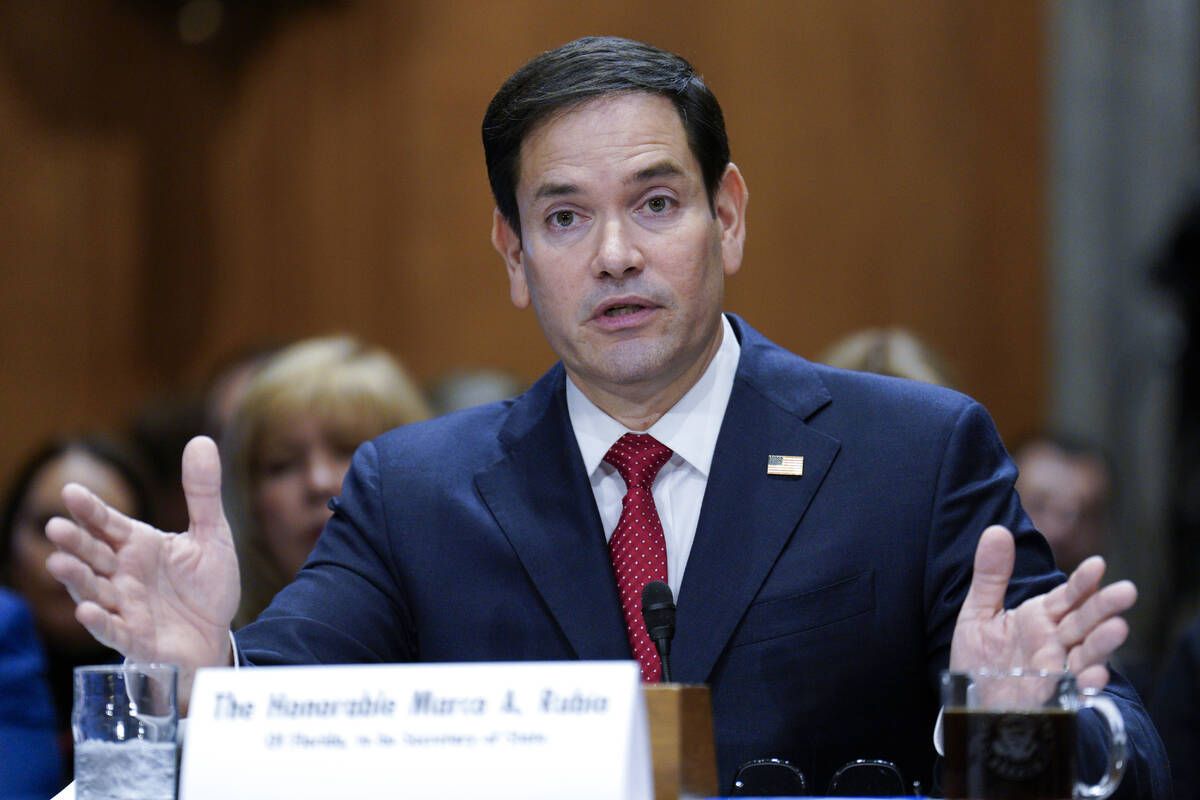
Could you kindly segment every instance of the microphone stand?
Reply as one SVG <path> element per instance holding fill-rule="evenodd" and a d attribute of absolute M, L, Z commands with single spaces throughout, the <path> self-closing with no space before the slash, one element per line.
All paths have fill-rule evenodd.
<path fill-rule="evenodd" d="M 642 597 L 642 610 L 647 632 L 656 647 L 661 663 L 661 682 L 666 683 L 671 682 L 670 667 L 670 644 L 675 632 L 675 619 L 676 609 L 670 588 L 663 581 L 651 581 L 644 587 Z"/>
<path fill-rule="evenodd" d="M 661 664 L 661 682 L 666 683 L 671 683 L 669 652 L 670 648 L 670 639 L 663 637 L 653 639 Z"/>

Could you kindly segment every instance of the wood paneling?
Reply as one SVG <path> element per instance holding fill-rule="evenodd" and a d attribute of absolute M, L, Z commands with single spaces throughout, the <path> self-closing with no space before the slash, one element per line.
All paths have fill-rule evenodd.
<path fill-rule="evenodd" d="M 149 396 L 195 383 L 220 357 L 251 342 L 345 329 L 393 348 L 423 380 L 458 365 L 496 365 L 534 379 L 553 359 L 531 315 L 511 308 L 501 263 L 487 242 L 491 206 L 477 130 L 485 105 L 500 81 L 533 54 L 581 34 L 610 33 L 644 39 L 687 56 L 704 72 L 724 105 L 734 153 L 751 189 L 747 262 L 728 286 L 728 306 L 784 345 L 811 356 L 843 334 L 864 325 L 907 324 L 943 352 L 1009 435 L 1039 420 L 1045 387 L 1042 267 L 1042 11 L 1039 4 L 937 1 L 688 3 L 410 2 L 346 0 L 291 14 L 232 53 L 184 45 L 146 3 L 0 0 L 0 239 L 2 243 L 0 476 L 45 434 L 67 427 L 118 425 Z"/>

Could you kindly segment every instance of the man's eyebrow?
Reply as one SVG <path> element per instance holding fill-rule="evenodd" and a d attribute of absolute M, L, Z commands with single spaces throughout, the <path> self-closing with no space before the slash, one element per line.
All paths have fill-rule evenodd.
<path fill-rule="evenodd" d="M 623 182 L 630 184 L 640 183 L 664 177 L 684 176 L 684 170 L 673 160 L 663 160 L 636 172 Z"/>
<path fill-rule="evenodd" d="M 640 170 L 622 181 L 628 185 L 641 183 L 664 177 L 684 176 L 684 170 L 673 160 L 665 159 Z M 534 195 L 535 200 L 565 196 L 579 193 L 581 189 L 577 184 L 561 182 L 546 182 L 539 186 Z"/>
<path fill-rule="evenodd" d="M 544 183 L 539 186 L 534 196 L 535 201 L 536 199 L 559 197 L 578 193 L 580 190 L 576 184 L 566 183 Z"/>

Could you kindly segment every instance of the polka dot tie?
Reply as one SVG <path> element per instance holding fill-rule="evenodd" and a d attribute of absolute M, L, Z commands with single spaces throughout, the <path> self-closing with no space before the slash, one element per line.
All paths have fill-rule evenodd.
<path fill-rule="evenodd" d="M 672 455 L 671 449 L 646 434 L 625 434 L 610 449 L 604 459 L 616 468 L 627 486 L 620 517 L 610 541 L 610 552 L 633 655 L 641 664 L 643 682 L 658 682 L 661 674 L 661 665 L 657 651 L 647 634 L 641 608 L 641 595 L 646 583 L 655 580 L 667 581 L 665 540 L 661 523 L 652 495 L 651 486 L 660 469 Z"/>

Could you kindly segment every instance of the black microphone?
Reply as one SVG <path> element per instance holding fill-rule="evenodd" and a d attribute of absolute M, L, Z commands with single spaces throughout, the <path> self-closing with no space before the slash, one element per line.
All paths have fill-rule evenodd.
<path fill-rule="evenodd" d="M 661 581 L 656 580 L 645 584 L 642 595 L 642 611 L 647 632 L 650 638 L 654 643 L 660 658 L 662 669 L 661 682 L 671 682 L 669 662 L 670 643 L 675 633 L 676 609 L 672 593 L 668 585 Z"/>

